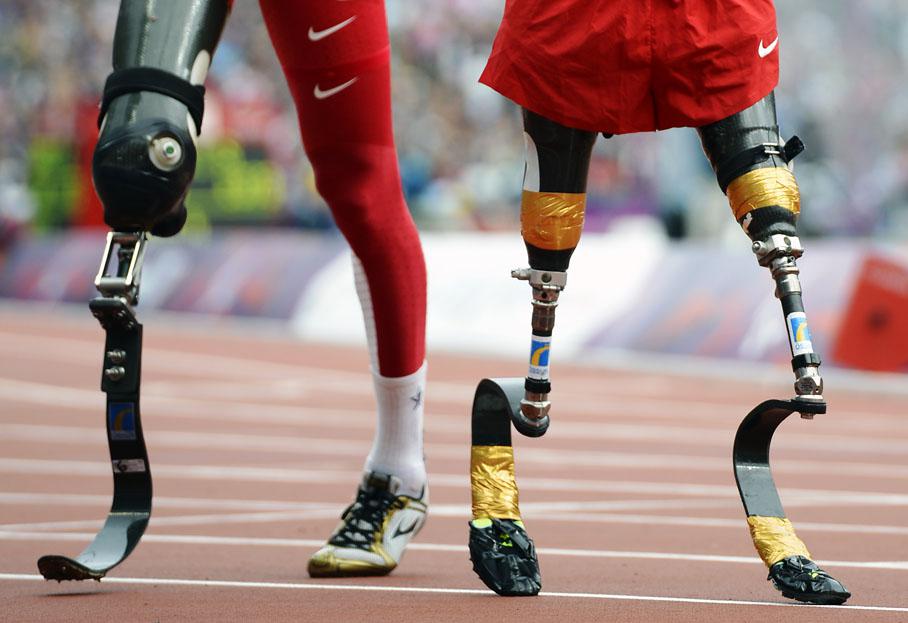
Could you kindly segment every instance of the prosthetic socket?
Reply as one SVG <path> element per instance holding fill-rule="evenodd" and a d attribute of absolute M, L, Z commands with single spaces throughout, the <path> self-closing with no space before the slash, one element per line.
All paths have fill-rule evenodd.
<path fill-rule="evenodd" d="M 537 427 L 544 430 L 548 423 L 550 383 L 549 372 L 549 356 L 559 295 L 566 285 L 567 271 L 571 255 L 579 242 L 584 220 L 587 176 L 591 151 L 596 137 L 594 133 L 567 128 L 528 111 L 524 111 L 526 150 L 526 171 L 521 203 L 521 232 L 527 249 L 530 268 L 511 271 L 514 278 L 528 281 L 532 289 L 532 332 L 530 357 L 520 415 L 526 428 Z"/>
<path fill-rule="evenodd" d="M 186 221 L 186 210 L 183 202 L 195 170 L 196 158 L 195 142 L 200 131 L 204 109 L 204 80 L 228 13 L 228 0 L 182 0 L 178 2 L 154 2 L 150 0 L 123 0 L 120 7 L 114 43 L 112 72 L 105 85 L 99 118 L 100 135 L 93 159 L 93 181 L 104 208 L 105 222 L 116 231 L 149 231 L 158 236 L 175 235 Z"/>
<path fill-rule="evenodd" d="M 796 225 L 800 210 L 800 193 L 789 163 L 805 148 L 797 136 L 784 143 L 780 138 L 776 118 L 774 95 L 770 94 L 747 109 L 720 121 L 699 129 L 703 147 L 716 173 L 720 186 L 727 196 L 734 216 L 753 242 L 752 248 L 761 266 L 769 268 L 776 286 L 775 296 L 780 299 L 788 330 L 797 398 L 804 400 L 822 400 L 823 382 L 818 370 L 821 360 L 814 351 L 803 305 L 797 260 L 804 252 L 796 233 Z"/>

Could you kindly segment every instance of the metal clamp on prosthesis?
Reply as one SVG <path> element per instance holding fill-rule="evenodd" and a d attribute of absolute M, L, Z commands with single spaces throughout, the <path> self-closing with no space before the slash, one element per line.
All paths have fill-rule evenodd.
<path fill-rule="evenodd" d="M 802 290 L 798 276 L 800 272 L 795 260 L 803 255 L 803 248 L 798 237 L 777 234 L 770 236 L 767 240 L 754 242 L 752 248 L 761 266 L 769 268 L 776 285 L 775 296 L 781 301 L 786 320 L 792 353 L 792 365 L 796 378 L 794 386 L 797 400 L 816 402 L 823 402 L 823 381 L 818 371 L 821 360 L 814 352 L 801 297 Z M 813 418 L 813 413 L 805 409 L 801 414 L 804 419 Z"/>
<path fill-rule="evenodd" d="M 95 285 L 101 295 L 90 301 L 89 308 L 106 332 L 101 388 L 106 394 L 105 420 L 114 482 L 113 502 L 105 524 L 90 545 L 75 559 L 59 555 L 42 556 L 37 563 L 39 571 L 47 580 L 100 580 L 109 570 L 122 562 L 136 546 L 144 533 L 150 517 L 152 497 L 152 482 L 140 419 L 139 402 L 141 368 L 142 326 L 136 318 L 133 307 L 137 304 L 146 239 L 145 233 L 109 232 Z"/>

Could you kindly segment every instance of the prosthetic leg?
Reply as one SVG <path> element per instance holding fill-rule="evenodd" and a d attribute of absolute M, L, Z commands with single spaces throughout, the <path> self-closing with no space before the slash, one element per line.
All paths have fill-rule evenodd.
<path fill-rule="evenodd" d="M 91 301 L 89 307 L 106 332 L 105 350 L 101 388 L 106 394 L 106 429 L 114 476 L 113 503 L 107 520 L 95 539 L 76 559 L 58 555 L 42 556 L 36 564 L 47 580 L 100 580 L 109 570 L 122 562 L 139 543 L 151 514 L 152 484 L 139 410 L 142 343 L 142 328 L 132 308 L 137 305 L 147 230 L 162 237 L 177 234 L 187 218 L 183 201 L 195 169 L 195 140 L 201 125 L 203 109 L 203 81 L 228 12 L 227 0 L 198 0 L 158 3 L 147 0 L 124 0 L 121 4 L 114 43 L 113 72 L 106 82 L 99 119 L 100 135 L 93 162 L 94 183 L 105 209 L 105 220 L 115 231 L 110 231 L 95 284 L 101 295 Z"/>
<path fill-rule="evenodd" d="M 472 421 L 471 483 L 473 495 L 473 518 L 470 524 L 469 548 L 474 569 L 487 586 L 500 595 L 536 595 L 542 587 L 534 547 L 520 519 L 510 434 L 510 421 L 520 433 L 532 437 L 543 436 L 549 425 L 550 400 L 549 356 L 558 298 L 566 283 L 566 273 L 571 256 L 579 241 L 583 225 L 586 185 L 590 156 L 597 134 L 565 127 L 525 110 L 526 170 L 521 205 L 521 226 L 531 268 L 512 271 L 512 277 L 529 282 L 532 289 L 532 332 L 528 373 L 525 378 L 485 379 L 478 385 L 473 404 Z"/>
<path fill-rule="evenodd" d="M 803 305 L 796 261 L 804 252 L 795 230 L 800 208 L 799 190 L 788 163 L 804 149 L 797 136 L 785 142 L 780 139 L 776 118 L 774 96 L 770 95 L 743 111 L 699 130 L 702 144 L 737 220 L 753 242 L 752 248 L 760 265 L 769 268 L 776 286 L 775 295 L 780 301 L 788 332 L 795 380 L 795 397 L 790 400 L 768 400 L 755 407 L 743 420 L 735 437 L 733 457 L 736 480 L 755 547 L 769 569 L 769 579 L 784 596 L 805 602 L 828 604 L 842 604 L 851 596 L 844 586 L 817 566 L 785 515 L 770 469 L 769 452 L 772 437 L 779 424 L 796 411 L 806 420 L 826 412 L 826 404 L 822 396 L 823 382 L 818 370 L 821 360 L 814 351 Z"/>
<path fill-rule="evenodd" d="M 39 571 L 47 580 L 100 580 L 107 572 L 125 559 L 138 543 L 147 526 L 151 512 L 152 484 L 146 448 L 142 431 L 139 406 L 142 342 L 142 326 L 137 320 L 132 307 L 137 304 L 146 234 L 110 232 L 95 284 L 101 295 L 90 302 L 91 312 L 100 322 L 106 333 L 101 389 L 106 393 L 106 423 L 108 442 L 114 477 L 113 503 L 106 522 L 91 544 L 75 559 L 57 555 L 42 556 L 37 563 Z M 110 259 L 116 255 L 114 274 L 108 274 Z"/>

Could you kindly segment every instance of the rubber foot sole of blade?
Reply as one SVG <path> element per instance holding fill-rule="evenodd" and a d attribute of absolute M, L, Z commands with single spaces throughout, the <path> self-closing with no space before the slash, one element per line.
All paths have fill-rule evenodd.
<path fill-rule="evenodd" d="M 802 593 L 798 592 L 782 591 L 783 596 L 800 602 L 821 605 L 840 605 L 845 603 L 851 596 L 850 592 L 841 593 L 837 592 L 823 593 Z"/>
<path fill-rule="evenodd" d="M 79 581 L 92 579 L 98 581 L 106 575 L 106 570 L 95 570 L 85 566 L 78 562 L 67 557 L 55 555 L 48 555 L 40 558 L 37 563 L 38 570 L 46 580 L 67 581 Z"/>

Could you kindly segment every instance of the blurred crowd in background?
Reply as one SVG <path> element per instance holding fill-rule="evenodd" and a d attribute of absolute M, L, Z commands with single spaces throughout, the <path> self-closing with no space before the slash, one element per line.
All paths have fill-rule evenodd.
<path fill-rule="evenodd" d="M 776 99 L 783 135 L 799 134 L 808 149 L 795 163 L 802 192 L 802 234 L 809 236 L 856 236 L 906 240 L 908 231 L 908 3 L 904 0 L 777 0 L 782 76 Z M 402 175 L 409 204 L 419 226 L 426 230 L 517 230 L 523 163 L 523 137 L 518 108 L 478 82 L 505 3 L 483 0 L 387 1 L 392 43 L 395 124 Z M 111 47 L 119 3 L 115 0 L 0 0 L 0 237 L 11 228 L 37 232 L 100 222 L 88 177 L 99 95 L 111 65 Z M 331 229 L 331 217 L 315 191 L 312 172 L 300 145 L 295 113 L 255 1 L 238 0 L 210 72 L 199 168 L 189 200 L 191 230 L 229 224 Z M 598 140 L 589 180 L 587 231 L 605 231 L 630 216 L 662 226 L 670 236 L 741 240 L 693 130 L 684 129 Z"/>

